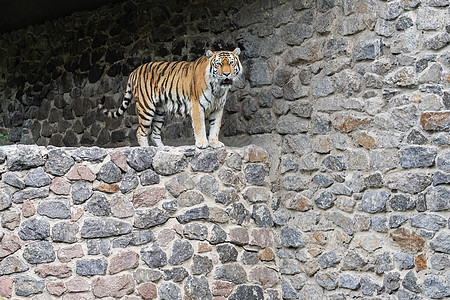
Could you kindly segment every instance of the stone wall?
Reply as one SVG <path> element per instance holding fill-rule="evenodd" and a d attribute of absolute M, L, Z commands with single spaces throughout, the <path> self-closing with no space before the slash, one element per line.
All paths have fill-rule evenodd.
<path fill-rule="evenodd" d="M 250 299 L 253 294 L 259 299 L 280 299 L 281 279 L 275 263 L 276 239 L 272 209 L 273 201 L 268 180 L 268 155 L 264 150 L 256 148 L 209 150 L 200 151 L 187 147 L 158 149 L 152 148 L 108 149 L 79 147 L 75 149 L 28 146 L 6 146 L 0 150 L 2 173 L 0 205 L 1 224 L 0 239 L 0 295 L 12 299 L 88 299 L 108 297 L 112 299 L 213 299 Z"/>

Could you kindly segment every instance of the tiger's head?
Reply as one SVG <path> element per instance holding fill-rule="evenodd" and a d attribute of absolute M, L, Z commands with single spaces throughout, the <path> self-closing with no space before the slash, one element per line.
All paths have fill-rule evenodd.
<path fill-rule="evenodd" d="M 209 60 L 209 72 L 213 79 L 217 80 L 220 86 L 224 88 L 229 88 L 233 84 L 233 80 L 240 76 L 242 71 L 242 66 L 239 59 L 240 49 L 236 48 L 235 50 L 231 51 L 220 51 L 214 52 L 210 50 L 206 51 L 206 55 Z"/>

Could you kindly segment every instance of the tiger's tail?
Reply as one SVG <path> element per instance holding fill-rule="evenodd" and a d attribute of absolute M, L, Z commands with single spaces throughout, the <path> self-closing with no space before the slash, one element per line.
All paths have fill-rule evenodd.
<path fill-rule="evenodd" d="M 126 110 L 128 107 L 133 97 L 132 94 L 131 82 L 128 82 L 126 91 L 121 105 L 116 111 L 112 112 L 105 108 L 104 104 L 106 99 L 104 95 L 99 101 L 98 99 L 98 108 L 108 117 L 113 118 L 117 118 L 123 115 Z"/>

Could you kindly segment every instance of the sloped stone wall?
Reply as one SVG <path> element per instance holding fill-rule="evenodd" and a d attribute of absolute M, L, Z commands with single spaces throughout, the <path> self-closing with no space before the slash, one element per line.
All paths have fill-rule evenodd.
<path fill-rule="evenodd" d="M 0 149 L 2 171 L 0 206 L 1 223 L 0 238 L 0 294 L 8 299 L 90 299 L 107 297 L 117 299 L 214 299 L 250 299 L 254 293 L 260 299 L 281 299 L 281 278 L 276 266 L 276 236 L 272 230 L 275 225 L 272 215 L 273 198 L 268 180 L 268 157 L 265 151 L 259 148 L 208 150 L 200 151 L 187 147 L 158 149 L 152 148 L 137 148 L 123 149 L 79 148 L 75 149 L 27 146 L 8 146 Z"/>

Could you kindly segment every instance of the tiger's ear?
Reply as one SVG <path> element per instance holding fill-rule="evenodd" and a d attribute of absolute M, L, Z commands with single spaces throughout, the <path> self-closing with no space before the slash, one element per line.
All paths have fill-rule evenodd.
<path fill-rule="evenodd" d="M 206 56 L 209 58 L 211 58 L 213 56 L 213 52 L 211 50 L 207 50 L 206 52 Z"/>
<path fill-rule="evenodd" d="M 240 48 L 236 48 L 233 52 L 234 54 L 238 56 L 241 52 Z"/>

